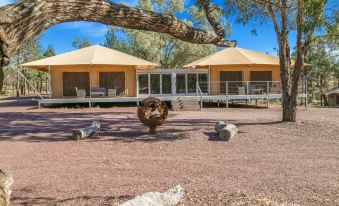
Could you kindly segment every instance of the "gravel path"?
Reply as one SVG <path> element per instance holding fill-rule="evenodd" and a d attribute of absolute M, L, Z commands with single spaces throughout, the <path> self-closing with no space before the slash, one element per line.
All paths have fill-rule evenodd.
<path fill-rule="evenodd" d="M 280 123 L 281 113 L 280 109 L 205 109 L 201 112 L 170 112 L 168 122 L 160 128 L 158 137 L 147 136 L 147 129 L 140 124 L 136 116 L 136 108 L 49 109 L 34 109 L 24 101 L 8 100 L 0 100 L 0 168 L 13 175 L 15 182 L 13 186 L 13 205 L 112 205 L 149 191 L 164 191 L 178 184 L 182 185 L 188 194 L 183 205 L 274 205 L 280 203 L 299 205 L 339 205 L 339 109 L 299 109 L 298 124 Z M 240 133 L 230 142 L 214 141 L 214 122 L 221 120 L 239 125 Z M 70 139 L 72 130 L 86 126 L 96 119 L 102 123 L 103 130 L 100 136 L 78 142 Z"/>

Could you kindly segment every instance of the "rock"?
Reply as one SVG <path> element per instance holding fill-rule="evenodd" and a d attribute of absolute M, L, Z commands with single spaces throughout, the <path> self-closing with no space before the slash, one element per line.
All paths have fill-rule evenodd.
<path fill-rule="evenodd" d="M 228 141 L 232 138 L 238 133 L 238 129 L 236 125 L 230 124 L 228 124 L 218 132 L 218 136 L 220 140 L 227 141 Z"/>
<path fill-rule="evenodd" d="M 163 193 L 155 192 L 150 192 L 143 195 L 139 196 L 120 205 L 121 206 L 176 206 L 183 200 L 184 196 L 184 189 L 179 185 L 177 185 L 177 186 Z"/>
<path fill-rule="evenodd" d="M 13 177 L 5 173 L 1 170 L 0 171 L 0 206 L 9 206 L 10 202 L 10 196 L 12 192 L 10 189 L 11 186 L 14 182 Z"/>
<path fill-rule="evenodd" d="M 218 134 L 220 130 L 221 130 L 228 125 L 228 124 L 223 121 L 218 121 L 215 125 L 215 130 Z"/>
<path fill-rule="evenodd" d="M 88 137 L 96 135 L 100 132 L 100 128 L 101 126 L 99 122 L 93 122 L 89 127 L 82 129 L 73 131 L 73 139 L 78 140 L 84 139 Z"/>

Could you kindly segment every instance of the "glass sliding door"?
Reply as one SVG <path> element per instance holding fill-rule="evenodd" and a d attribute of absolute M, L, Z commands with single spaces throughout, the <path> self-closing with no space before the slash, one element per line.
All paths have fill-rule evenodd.
<path fill-rule="evenodd" d="M 139 90 L 139 94 L 143 95 L 144 94 L 148 95 L 149 93 L 149 83 L 148 74 L 139 74 L 138 76 Z"/>
<path fill-rule="evenodd" d="M 187 83 L 188 93 L 196 93 L 196 88 L 197 78 L 197 74 L 195 73 L 191 73 L 193 74 L 187 74 Z"/>
<path fill-rule="evenodd" d="M 186 75 L 184 74 L 176 74 L 176 93 L 179 94 L 186 94 Z"/>
<path fill-rule="evenodd" d="M 198 76 L 198 80 L 200 89 L 202 93 L 208 93 L 208 74 L 206 73 L 199 73 Z"/>
<path fill-rule="evenodd" d="M 160 94 L 160 74 L 150 74 L 150 80 L 151 90 L 151 94 Z"/>
<path fill-rule="evenodd" d="M 172 85 L 171 74 L 162 74 L 162 94 L 172 94 Z"/>

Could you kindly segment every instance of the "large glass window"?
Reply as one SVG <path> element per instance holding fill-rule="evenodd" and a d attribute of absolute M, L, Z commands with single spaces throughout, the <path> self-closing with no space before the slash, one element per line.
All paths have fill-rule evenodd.
<path fill-rule="evenodd" d="M 160 74 L 152 74 L 150 75 L 151 89 L 151 94 L 160 94 Z"/>
<path fill-rule="evenodd" d="M 171 78 L 171 74 L 163 74 L 162 77 L 162 94 L 171 94 L 172 92 L 172 88 L 171 84 L 172 84 Z"/>
<path fill-rule="evenodd" d="M 146 74 L 140 74 L 138 75 L 139 89 L 139 94 L 149 94 L 148 86 L 149 84 L 148 79 L 148 75 Z"/>
<path fill-rule="evenodd" d="M 198 73 L 198 79 L 199 85 L 201 92 L 206 93 L 208 93 L 208 74 L 204 73 L 200 73 L 199 75 Z"/>
<path fill-rule="evenodd" d="M 185 94 L 186 92 L 186 80 L 185 76 L 187 75 L 183 74 L 177 74 L 176 77 L 176 93 L 181 94 Z"/>
<path fill-rule="evenodd" d="M 194 72 L 194 74 L 187 74 L 187 81 L 188 93 L 196 93 L 196 86 L 197 80 L 197 76 Z"/>

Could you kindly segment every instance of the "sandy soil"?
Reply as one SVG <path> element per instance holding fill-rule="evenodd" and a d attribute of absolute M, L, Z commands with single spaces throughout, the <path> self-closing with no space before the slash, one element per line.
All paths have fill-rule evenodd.
<path fill-rule="evenodd" d="M 280 203 L 303 205 L 339 205 L 339 109 L 323 109 L 311 108 L 307 110 L 300 108 L 298 115 L 298 124 L 280 123 L 281 115 L 280 109 L 205 109 L 201 112 L 170 112 L 168 122 L 158 130 L 160 134 L 156 137 L 147 136 L 147 130 L 136 118 L 136 108 L 49 109 L 33 109 L 29 100 L 0 99 L 0 168 L 13 175 L 15 182 L 13 186 L 13 205 L 112 205 L 148 191 L 164 191 L 180 183 L 188 194 L 183 205 L 245 205 L 245 201 L 251 201 L 246 205 L 274 205 Z M 229 142 L 216 141 L 214 130 L 214 122 L 222 120 L 239 125 L 240 133 Z M 103 129 L 102 133 L 97 137 L 78 142 L 70 139 L 72 130 L 87 126 L 94 120 L 101 121 Z"/>

